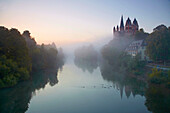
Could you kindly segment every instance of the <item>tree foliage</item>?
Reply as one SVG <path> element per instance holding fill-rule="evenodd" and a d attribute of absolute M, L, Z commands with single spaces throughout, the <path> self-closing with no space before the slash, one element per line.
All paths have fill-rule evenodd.
<path fill-rule="evenodd" d="M 145 39 L 147 38 L 149 34 L 145 32 L 144 31 L 142 28 L 138 31 L 137 30 L 134 36 L 136 40 L 140 40 Z"/>
<path fill-rule="evenodd" d="M 3 56 L 0 57 L 0 88 L 5 87 L 9 87 L 14 85 L 17 84 L 18 81 L 25 80 L 29 78 L 29 73 L 27 69 L 23 67 L 19 67 L 17 64 L 17 63 L 10 59 L 7 59 L 7 57 L 3 55 Z"/>
<path fill-rule="evenodd" d="M 129 55 L 125 53 L 123 48 L 126 48 L 124 47 L 120 47 L 120 45 L 115 47 L 116 46 L 110 43 L 106 45 L 102 48 L 101 52 L 103 57 L 103 58 L 107 60 L 109 64 L 113 66 L 114 69 L 121 71 L 126 71 L 131 72 L 137 75 L 138 75 L 142 74 L 144 66 L 145 66 L 145 62 L 140 61 L 140 56 L 138 55 L 134 58 L 133 58 Z M 119 42 L 122 40 L 116 41 L 116 42 L 120 44 L 123 42 Z M 127 45 L 126 43 L 125 47 Z"/>
<path fill-rule="evenodd" d="M 149 77 L 149 82 L 153 83 L 154 84 L 163 84 L 167 87 L 170 88 L 170 71 L 164 71 L 158 70 L 156 67 L 152 69 L 152 73 L 150 73 L 148 79 Z"/>
<path fill-rule="evenodd" d="M 8 29 L 4 27 L 0 27 L 0 55 L 4 55 L 8 58 L 6 59 L 11 59 L 15 61 L 15 63 L 16 61 L 19 67 L 23 67 L 27 69 L 29 71 L 31 71 L 31 60 L 28 54 L 28 49 L 26 45 L 26 43 L 24 39 L 18 30 L 13 28 L 9 30 Z"/>
<path fill-rule="evenodd" d="M 29 55 L 31 59 L 32 64 L 32 68 L 35 72 L 35 70 L 39 70 L 49 68 L 57 67 L 58 62 L 61 62 L 59 61 L 63 59 L 62 58 L 58 59 L 58 51 L 54 43 L 46 45 L 42 44 L 43 45 L 37 45 L 35 39 L 31 37 L 31 33 L 27 30 L 22 33 L 24 34 L 22 34 L 25 40 L 29 51 Z M 63 54 L 61 50 L 60 53 L 61 54 Z M 64 57 L 64 56 L 65 55 L 61 56 Z"/>
<path fill-rule="evenodd" d="M 170 28 L 169 30 L 166 26 L 162 25 L 157 26 L 159 27 L 154 28 L 154 31 L 148 36 L 147 40 L 148 46 L 147 44 L 146 52 L 151 59 L 155 61 L 161 60 L 165 62 L 164 63 L 168 61 L 169 59 L 170 61 Z"/>
<path fill-rule="evenodd" d="M 4 27 L 0 27 L 0 88 L 12 86 L 16 84 L 20 81 L 28 79 L 30 76 L 30 72 L 37 70 L 40 70 L 50 68 L 56 68 L 60 66 L 56 63 L 63 59 L 59 59 L 57 49 L 54 43 L 51 45 L 46 45 L 42 44 L 41 46 L 36 44 L 36 40 L 29 35 L 31 34 L 28 30 L 24 31 L 22 36 L 18 30 L 13 28 L 9 30 L 8 29 Z M 60 50 L 60 52 L 60 57 L 65 55 Z M 64 63 L 59 63 L 62 64 Z"/>

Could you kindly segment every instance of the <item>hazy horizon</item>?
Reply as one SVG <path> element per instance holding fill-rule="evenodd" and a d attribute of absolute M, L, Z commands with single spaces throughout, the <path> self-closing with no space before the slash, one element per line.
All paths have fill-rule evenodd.
<path fill-rule="evenodd" d="M 130 17 L 131 21 L 136 17 L 139 24 L 139 28 L 143 28 L 147 32 L 152 32 L 152 29 L 158 25 L 163 24 L 170 27 L 170 23 L 169 19 L 170 15 L 167 10 L 170 10 L 170 1 L 166 0 L 162 1 L 157 0 L 143 1 L 136 1 L 132 0 L 128 1 L 105 0 L 86 0 L 82 1 L 74 0 L 71 1 L 67 0 L 53 0 L 49 1 L 41 0 L 31 0 L 27 1 L 19 0 L 6 0 L 4 1 L 0 1 L 0 11 L 1 17 L 0 22 L 0 26 L 4 26 L 8 28 L 17 28 L 21 33 L 25 30 L 29 30 L 31 32 L 31 36 L 35 38 L 38 44 L 44 43 L 46 44 L 54 42 L 58 45 L 61 46 L 69 44 L 73 45 L 79 43 L 89 43 L 94 42 L 97 40 L 105 40 L 105 37 L 108 37 L 112 38 L 112 27 L 120 24 L 120 18 L 122 14 L 124 17 L 124 25 L 127 18 Z"/>
<path fill-rule="evenodd" d="M 170 0 L 0 0 L 0 113 L 114 113 L 170 113 L 170 22 Z"/>

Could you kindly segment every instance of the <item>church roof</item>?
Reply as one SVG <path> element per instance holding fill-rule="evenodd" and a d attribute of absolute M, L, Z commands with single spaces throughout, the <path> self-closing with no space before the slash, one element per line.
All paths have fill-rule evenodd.
<path fill-rule="evenodd" d="M 138 26 L 138 21 L 137 23 L 136 17 L 133 22 L 134 25 Z"/>
<path fill-rule="evenodd" d="M 129 18 L 129 16 L 126 22 L 126 26 L 129 25 L 131 25 L 131 20 Z"/>

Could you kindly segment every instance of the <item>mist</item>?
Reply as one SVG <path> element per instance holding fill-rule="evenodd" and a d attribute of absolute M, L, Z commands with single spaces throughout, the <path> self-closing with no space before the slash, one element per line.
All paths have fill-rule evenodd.
<path fill-rule="evenodd" d="M 100 37 L 97 39 L 92 41 L 86 42 L 81 42 L 75 43 L 71 44 L 73 43 L 64 45 L 60 46 L 62 47 L 64 52 L 66 55 L 65 55 L 67 60 L 73 60 L 74 58 L 74 51 L 78 48 L 85 46 L 93 45 L 94 49 L 98 52 L 100 52 L 101 48 L 111 40 L 113 39 L 113 36 L 108 36 L 104 37 Z"/>
<path fill-rule="evenodd" d="M 170 0 L 144 0 L 140 1 L 130 0 L 51 0 L 0 0 L 0 91 L 0 113 L 78 113 L 166 113 L 170 113 L 170 20 L 169 22 L 170 14 Z"/>

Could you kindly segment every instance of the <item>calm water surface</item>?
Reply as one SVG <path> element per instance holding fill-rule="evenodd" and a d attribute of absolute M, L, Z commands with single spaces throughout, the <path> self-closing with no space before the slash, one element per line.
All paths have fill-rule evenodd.
<path fill-rule="evenodd" d="M 137 94 L 132 94 L 131 89 L 126 88 L 117 82 L 118 83 L 114 83 L 111 81 L 104 80 L 99 67 L 95 69 L 91 69 L 91 71 L 89 67 L 83 69 L 83 68 L 78 67 L 73 63 L 75 62 L 66 62 L 66 63 L 63 67 L 62 71 L 58 71 L 58 83 L 52 87 L 49 83 L 44 87 L 46 88 L 42 89 L 36 90 L 31 99 L 28 110 L 25 112 L 30 113 L 84 113 L 114 113 L 112 112 L 119 113 L 148 113 L 147 108 L 144 104 L 145 102 L 145 97 Z"/>
<path fill-rule="evenodd" d="M 25 113 L 23 112 L 30 113 L 148 113 L 149 111 L 147 110 L 146 103 L 145 93 L 147 85 L 144 83 L 135 79 L 127 78 L 121 73 L 111 70 L 110 72 L 110 68 L 108 64 L 104 64 L 100 65 L 87 62 L 83 62 L 67 61 L 61 70 L 57 70 L 39 72 L 35 73 L 32 80 L 27 81 L 23 82 L 12 88 L 8 88 L 6 89 L 0 90 L 0 113 Z M 152 104 L 153 101 L 148 101 L 147 106 L 153 109 Z M 150 93 L 147 94 L 151 97 L 153 97 Z"/>

